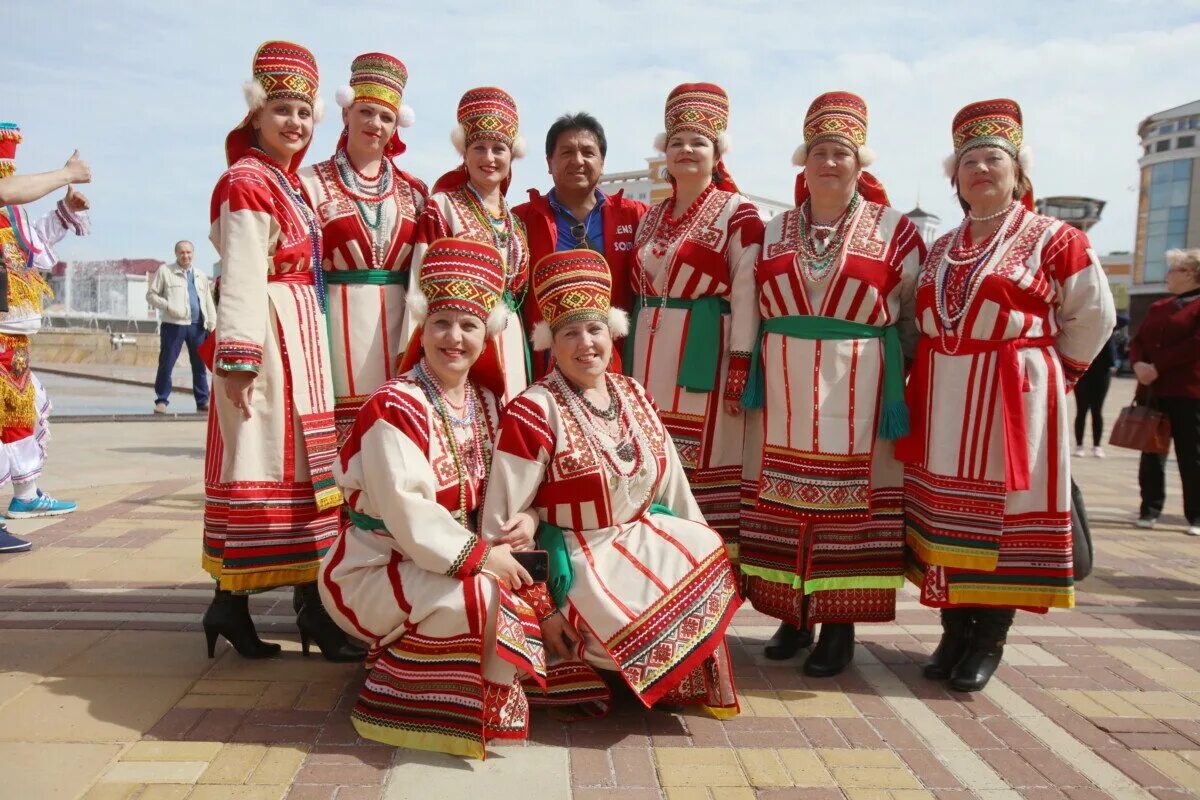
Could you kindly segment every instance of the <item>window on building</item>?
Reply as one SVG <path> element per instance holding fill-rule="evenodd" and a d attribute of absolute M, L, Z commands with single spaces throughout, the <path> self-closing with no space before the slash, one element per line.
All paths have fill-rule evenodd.
<path fill-rule="evenodd" d="M 1195 146 L 1195 135 L 1179 136 L 1176 142 L 1176 148 L 1190 148 Z"/>
<path fill-rule="evenodd" d="M 1157 130 L 1157 133 L 1161 135 L 1170 133 L 1175 129 L 1174 123 L 1169 123 L 1160 126 Z"/>
<path fill-rule="evenodd" d="M 1187 226 L 1190 209 L 1190 198 L 1193 160 L 1189 159 L 1180 160 L 1157 164 L 1152 167 L 1149 194 L 1149 212 L 1142 247 L 1144 258 L 1143 281 L 1156 282 L 1164 280 L 1166 269 L 1164 254 L 1168 249 L 1184 247 L 1187 239 Z"/>
<path fill-rule="evenodd" d="M 1170 140 L 1161 140 L 1155 143 L 1155 152 L 1164 152 L 1169 150 L 1170 146 Z"/>

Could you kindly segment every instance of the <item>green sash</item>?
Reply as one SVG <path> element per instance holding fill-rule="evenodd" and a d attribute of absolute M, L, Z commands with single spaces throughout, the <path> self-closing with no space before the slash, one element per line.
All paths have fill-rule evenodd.
<path fill-rule="evenodd" d="M 378 270 L 370 269 L 366 270 L 337 270 L 325 271 L 324 276 L 327 284 L 361 285 L 380 285 L 407 284 L 409 275 L 408 270 L 402 271 Z"/>
<path fill-rule="evenodd" d="M 563 529 L 544 521 L 539 524 L 536 536 L 537 548 L 548 552 L 549 568 L 549 576 L 547 582 L 547 587 L 557 607 L 563 608 L 574 579 L 574 572 L 566 546 Z M 658 503 L 652 503 L 646 513 L 676 516 L 669 508 Z"/>
<path fill-rule="evenodd" d="M 386 530 L 386 526 L 383 520 L 358 512 L 352 508 L 347 503 L 344 507 L 348 514 L 350 521 L 357 527 L 364 530 L 374 531 L 379 530 Z"/>
<path fill-rule="evenodd" d="M 716 295 L 711 295 L 693 299 L 653 296 L 635 295 L 633 302 L 631 320 L 631 332 L 625 341 L 624 362 L 627 375 L 631 372 L 634 360 L 636 332 L 639 314 L 643 304 L 648 307 L 690 310 L 684 351 L 678 374 L 677 385 L 690 392 L 705 393 L 713 391 L 716 385 L 720 360 L 721 316 L 732 311 L 728 301 Z"/>
<path fill-rule="evenodd" d="M 742 399 L 743 406 L 749 410 L 761 409 L 765 401 L 765 388 L 761 354 L 762 338 L 768 332 L 792 338 L 811 340 L 883 339 L 884 359 L 883 397 L 878 432 L 879 437 L 890 441 L 909 434 L 908 412 L 904 397 L 905 387 L 903 355 L 896 325 L 877 327 L 824 316 L 792 315 L 763 320 L 752 351 L 748 383 Z"/>

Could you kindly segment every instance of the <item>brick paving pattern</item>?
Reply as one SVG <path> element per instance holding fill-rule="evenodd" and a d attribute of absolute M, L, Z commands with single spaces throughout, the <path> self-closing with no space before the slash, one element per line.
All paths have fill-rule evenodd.
<path fill-rule="evenodd" d="M 776 623 L 748 609 L 738 612 L 730 639 L 742 700 L 742 715 L 730 720 L 646 710 L 620 694 L 609 718 L 567 726 L 535 713 L 528 744 L 496 746 L 484 763 L 384 747 L 358 738 L 346 716 L 363 677 L 360 668 L 301 657 L 287 592 L 275 591 L 251 599 L 262 633 L 285 647 L 282 659 L 244 662 L 223 643 L 215 661 L 206 659 L 199 621 L 211 588 L 199 565 L 202 422 L 155 424 L 59 425 L 45 482 L 56 494 L 80 501 L 81 512 L 65 518 L 14 523 L 12 529 L 36 542 L 31 553 L 0 558 L 0 795 L 25 798 L 327 800 L 458 797 L 632 800 L 838 799 L 1173 798 L 1200 794 L 1200 543 L 1184 535 L 1177 480 L 1171 485 L 1168 513 L 1153 532 L 1129 524 L 1136 505 L 1136 453 L 1109 450 L 1108 459 L 1076 459 L 1076 470 L 1093 518 L 1097 569 L 1079 588 L 1078 608 L 1045 616 L 1018 614 L 1002 668 L 982 694 L 958 694 L 920 677 L 920 665 L 939 637 L 938 618 L 905 592 L 895 624 L 861 626 L 854 665 L 836 679 L 806 679 L 795 662 L 769 662 L 760 653 Z M 1132 388 L 1119 380 L 1110 395 L 1111 419 Z"/>

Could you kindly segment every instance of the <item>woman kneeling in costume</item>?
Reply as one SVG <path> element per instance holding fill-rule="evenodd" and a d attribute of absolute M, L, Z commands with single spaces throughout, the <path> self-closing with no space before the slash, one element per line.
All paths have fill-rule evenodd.
<path fill-rule="evenodd" d="M 493 246 L 459 239 L 434 241 L 424 258 L 418 290 L 408 296 L 408 311 L 418 322 L 398 377 L 384 384 L 362 406 L 334 470 L 347 499 L 351 525 L 330 551 L 321 569 L 321 591 L 331 615 L 347 631 L 370 643 L 369 674 L 351 717 L 361 736 L 393 745 L 483 758 L 489 738 L 524 739 L 528 728 L 528 704 L 519 680 L 527 675 L 536 685 L 546 685 L 538 617 L 554 612 L 543 583 L 536 584 L 512 556 L 510 543 L 490 543 L 479 535 L 476 512 L 484 495 L 499 418 L 497 399 L 503 385 L 495 333 L 505 324 L 503 262 Z M 527 514 L 523 529 L 531 533 L 535 522 Z"/>
<path fill-rule="evenodd" d="M 734 573 L 720 536 L 707 524 L 689 488 L 675 448 L 645 390 L 632 378 L 607 372 L 614 337 L 626 333 L 625 313 L 610 309 L 611 277 L 604 257 L 590 250 L 571 250 L 545 256 L 533 270 L 534 293 L 544 321 L 535 326 L 534 342 L 537 349 L 551 348 L 556 369 L 507 405 L 498 440 L 483 518 L 487 529 L 498 528 L 530 509 L 543 521 L 538 544 L 550 552 L 550 590 L 559 612 L 542 623 L 548 650 L 561 657 L 569 644 L 570 656 L 601 669 L 616 670 L 647 708 L 657 702 L 702 705 L 719 718 L 736 715 L 738 706 L 724 634 L 740 602 Z"/>

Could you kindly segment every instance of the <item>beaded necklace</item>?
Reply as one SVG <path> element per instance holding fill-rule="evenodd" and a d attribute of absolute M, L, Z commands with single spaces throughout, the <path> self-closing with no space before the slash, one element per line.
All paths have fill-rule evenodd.
<path fill-rule="evenodd" d="M 382 269 L 390 242 L 383 229 L 385 201 L 392 197 L 394 187 L 397 183 L 389 159 L 381 159 L 379 176 L 374 182 L 367 178 L 355 168 L 344 150 L 339 150 L 335 155 L 334 162 L 340 188 L 353 202 L 363 223 L 367 227 L 372 247 L 372 269 Z"/>
<path fill-rule="evenodd" d="M 819 225 L 811 222 L 811 199 L 806 199 L 800 210 L 799 218 L 800 232 L 800 265 L 802 273 L 812 283 L 820 283 L 828 277 L 841 252 L 843 244 L 860 201 L 859 193 L 855 192 L 842 215 L 831 226 Z M 814 233 L 817 229 L 831 232 L 822 251 L 818 254 Z"/>
<path fill-rule="evenodd" d="M 484 428 L 482 401 L 475 386 L 468 381 L 466 391 L 469 409 L 467 415 L 468 419 L 456 419 L 449 412 L 449 402 L 441 383 L 428 367 L 426 360 L 422 357 L 415 370 L 417 380 L 439 416 L 458 478 L 459 500 L 458 520 L 463 527 L 478 535 L 478 530 L 471 522 L 467 509 L 467 483 L 472 476 L 480 481 L 479 495 L 483 494 L 483 484 L 490 472 L 491 460 L 490 440 Z M 455 427 L 471 430 L 467 453 L 461 452 Z"/>
<path fill-rule="evenodd" d="M 645 435 L 633 421 L 627 411 L 611 376 L 605 375 L 608 391 L 619 420 L 615 435 L 610 431 L 602 431 L 592 419 L 586 406 L 580 402 L 581 394 L 556 366 L 550 376 L 558 388 L 558 394 L 566 399 L 567 412 L 581 428 L 594 452 L 598 453 L 607 473 L 610 490 L 614 491 L 621 485 L 631 503 L 640 508 L 644 505 L 655 483 L 650 480 L 639 498 L 635 498 L 629 490 L 634 478 L 644 478 L 648 473 L 646 461 L 651 449 Z M 612 448 L 603 445 L 602 435 L 613 442 Z"/>
<path fill-rule="evenodd" d="M 499 216 L 494 216 L 486 209 L 482 196 L 469 181 L 466 185 L 467 196 L 472 212 L 482 227 L 490 232 L 494 246 L 505 255 L 505 299 L 514 310 L 520 309 L 529 285 L 524 286 L 519 297 L 514 290 L 520 268 L 515 225 L 509 208 L 503 196 L 500 197 L 501 211 Z"/>
<path fill-rule="evenodd" d="M 671 244 L 689 230 L 693 221 L 716 189 L 715 182 L 710 182 L 682 216 L 674 221 L 670 220 L 676 204 L 674 195 L 668 200 L 656 224 L 650 253 L 656 258 L 664 258 Z M 665 298 L 678 264 L 668 263 L 663 270 L 663 276 L 656 295 Z M 650 334 L 656 334 L 661 320 L 662 307 L 658 306 L 651 317 Z M 642 269 L 643 285 L 652 285 L 644 265 Z M 643 291 L 641 295 L 642 313 L 647 309 L 647 294 Z"/>
<path fill-rule="evenodd" d="M 1001 243 L 1009 239 L 1020 216 L 1020 206 L 1014 203 L 1007 212 L 1007 216 L 1003 222 L 990 236 L 978 244 L 967 247 L 963 243 L 970 222 L 969 218 L 965 218 L 954 234 L 954 238 L 938 265 L 935 275 L 935 306 L 940 325 L 939 334 L 944 346 L 947 331 L 955 334 L 955 345 L 952 354 L 957 352 L 962 338 L 957 328 L 970 309 L 987 275 L 987 269 Z M 954 298 L 949 297 L 949 274 L 951 266 L 958 267 L 967 266 L 966 274 L 958 281 Z M 958 310 L 950 310 L 950 299 L 957 300 Z"/>
<path fill-rule="evenodd" d="M 291 185 L 283 171 L 276 166 L 264 151 L 258 150 L 262 157 L 260 161 L 272 172 L 281 188 L 291 201 L 292 205 L 304 221 L 309 232 L 311 268 L 314 286 L 317 296 L 320 310 L 324 313 L 327 307 L 325 283 L 322 265 L 322 232 L 316 216 L 308 205 L 302 192 Z"/>

